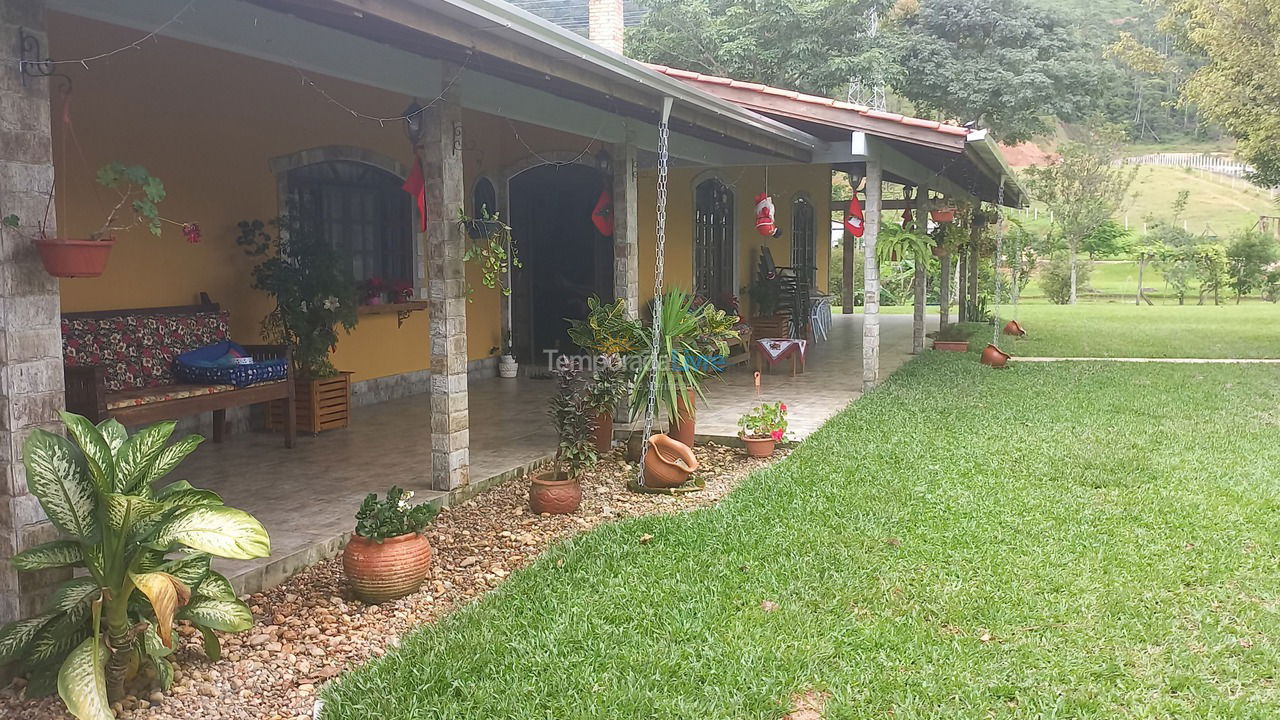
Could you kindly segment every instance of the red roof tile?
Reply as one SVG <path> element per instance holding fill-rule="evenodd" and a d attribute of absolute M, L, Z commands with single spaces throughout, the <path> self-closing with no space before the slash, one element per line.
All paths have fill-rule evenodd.
<path fill-rule="evenodd" d="M 650 68 L 661 73 L 684 80 L 722 86 L 790 99 L 798 102 L 854 112 L 866 117 L 900 123 L 907 126 L 928 129 L 952 136 L 967 136 L 971 131 L 959 126 L 872 109 L 866 106 L 839 101 L 834 99 L 801 93 L 795 91 L 772 87 L 761 84 L 735 80 L 657 65 L 649 64 Z"/>

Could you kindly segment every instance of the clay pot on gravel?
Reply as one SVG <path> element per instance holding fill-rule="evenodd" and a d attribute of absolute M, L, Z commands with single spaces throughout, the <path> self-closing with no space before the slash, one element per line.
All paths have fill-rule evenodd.
<path fill-rule="evenodd" d="M 769 436 L 761 437 L 752 437 L 740 435 L 740 438 L 744 445 L 748 455 L 755 458 L 766 458 L 772 456 L 775 452 L 777 441 L 773 438 Z"/>
<path fill-rule="evenodd" d="M 1007 362 L 1012 356 L 1002 351 L 994 345 L 988 344 L 982 353 L 980 360 L 982 364 L 990 366 L 994 368 L 1001 369 L 1007 367 Z"/>
<path fill-rule="evenodd" d="M 567 473 L 554 471 L 536 474 L 530 479 L 529 502 L 531 511 L 538 514 L 571 514 L 579 508 L 582 498 L 582 489 L 577 479 L 570 478 Z"/>
<path fill-rule="evenodd" d="M 609 453 L 612 448 L 613 438 L 613 428 L 614 422 L 612 414 L 602 413 L 596 418 L 593 434 L 594 444 L 598 453 L 603 454 Z"/>
<path fill-rule="evenodd" d="M 696 392 L 690 388 L 685 396 L 677 398 L 677 414 L 680 419 L 672 418 L 669 423 L 669 431 L 667 435 L 689 447 L 694 446 L 695 434 L 696 408 Z"/>
<path fill-rule="evenodd" d="M 403 597 L 417 591 L 429 573 L 432 556 L 432 549 L 426 537 L 417 533 L 408 533 L 379 541 L 356 535 L 352 536 L 343 553 L 343 569 L 356 595 L 365 602 L 375 604 Z"/>
<path fill-rule="evenodd" d="M 644 458 L 644 479 L 646 487 L 659 488 L 672 488 L 684 485 L 699 466 L 698 460 L 689 446 L 667 435 L 655 434 L 649 438 L 650 447 Z"/>

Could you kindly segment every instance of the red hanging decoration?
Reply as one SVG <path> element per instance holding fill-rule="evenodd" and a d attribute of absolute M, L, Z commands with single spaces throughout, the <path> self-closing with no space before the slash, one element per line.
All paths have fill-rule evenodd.
<path fill-rule="evenodd" d="M 863 210 L 855 190 L 852 196 L 847 211 L 844 223 L 845 230 L 854 238 L 859 238 L 863 237 L 865 230 L 865 224 Z"/>
<path fill-rule="evenodd" d="M 420 224 L 420 230 L 424 233 L 427 229 L 427 217 L 425 213 L 426 202 L 425 187 L 425 175 L 423 170 L 421 157 L 415 151 L 415 157 L 413 167 L 408 177 L 402 185 L 402 189 L 414 198 L 419 212 Z"/>
<path fill-rule="evenodd" d="M 913 214 L 910 208 L 904 209 L 902 216 L 902 228 L 910 230 L 914 220 Z"/>
<path fill-rule="evenodd" d="M 614 232 L 614 218 L 612 198 L 609 189 L 603 189 L 592 211 L 591 220 L 598 232 L 605 237 L 612 237 Z"/>
<path fill-rule="evenodd" d="M 759 233 L 765 237 L 776 238 L 780 237 L 782 233 L 776 222 L 775 217 L 776 210 L 772 199 L 766 192 L 762 192 L 755 197 L 756 227 Z"/>

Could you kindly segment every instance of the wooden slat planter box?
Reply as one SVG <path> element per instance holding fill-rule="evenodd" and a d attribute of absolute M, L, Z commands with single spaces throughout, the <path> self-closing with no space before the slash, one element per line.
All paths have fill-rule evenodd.
<path fill-rule="evenodd" d="M 309 380 L 297 379 L 295 390 L 295 402 L 298 431 L 316 434 L 323 431 L 348 427 L 350 416 L 350 372 L 343 372 L 331 378 Z M 270 403 L 267 421 L 270 429 L 283 428 L 286 408 L 282 400 Z"/>

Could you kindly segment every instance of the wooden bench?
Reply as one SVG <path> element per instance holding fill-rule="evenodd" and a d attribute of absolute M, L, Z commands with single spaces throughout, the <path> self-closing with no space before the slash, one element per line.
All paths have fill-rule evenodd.
<path fill-rule="evenodd" d="M 286 447 L 293 448 L 296 436 L 294 383 L 289 379 L 237 388 L 231 385 L 194 385 L 178 383 L 173 373 L 174 358 L 187 351 L 229 339 L 228 314 L 202 294 L 203 303 L 195 305 L 69 313 L 62 315 L 63 350 L 67 409 L 98 423 L 110 417 L 131 426 L 212 412 L 214 443 L 224 440 L 227 409 L 287 399 L 284 433 Z M 244 345 L 254 359 L 290 359 L 289 347 L 280 345 Z"/>

